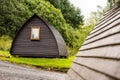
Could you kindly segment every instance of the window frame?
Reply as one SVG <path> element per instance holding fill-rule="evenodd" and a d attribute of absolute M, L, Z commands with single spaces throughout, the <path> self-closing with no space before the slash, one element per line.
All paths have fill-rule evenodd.
<path fill-rule="evenodd" d="M 30 40 L 38 40 L 39 42 L 40 38 L 40 26 L 33 26 L 31 27 L 30 36 Z M 37 34 L 38 32 L 37 37 L 39 38 L 33 38 L 32 35 L 36 33 L 33 33 L 33 29 L 38 29 L 38 30 Z"/>

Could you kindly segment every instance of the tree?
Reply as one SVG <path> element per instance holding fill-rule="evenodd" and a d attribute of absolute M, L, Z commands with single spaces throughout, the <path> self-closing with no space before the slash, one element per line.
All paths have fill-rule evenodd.
<path fill-rule="evenodd" d="M 83 24 L 83 15 L 82 17 L 81 12 L 79 8 L 76 8 L 71 4 L 70 3 L 68 0 L 46 0 L 48 1 L 56 7 L 56 8 L 60 9 L 67 23 L 73 27 L 74 28 L 79 28 L 77 27 L 81 24 Z"/>
<path fill-rule="evenodd" d="M 59 31 L 61 34 L 63 29 L 64 30 L 66 26 L 66 23 L 62 14 L 60 11 L 60 10 L 57 9 L 48 2 L 46 2 L 43 0 L 33 0 L 35 1 L 31 0 L 0 0 L 0 6 L 1 4 L 0 8 L 1 12 L 0 10 L 0 33 L 1 31 L 0 35 L 8 35 L 12 37 L 14 37 L 16 32 L 17 32 L 20 27 L 24 22 L 26 20 L 35 13 L 36 13 L 41 16 L 47 21 L 51 23 L 51 24 L 55 26 L 55 28 L 59 30 Z M 62 35 L 64 35 L 63 33 Z"/>
<path fill-rule="evenodd" d="M 77 49 L 78 51 L 79 46 L 80 36 L 79 37 L 80 32 L 75 28 L 75 29 L 72 27 L 71 26 L 73 23 L 70 22 L 70 24 L 66 23 L 66 20 L 65 20 L 63 15 L 60 9 L 56 8 L 51 4 L 47 1 L 43 0 L 0 0 L 0 31 L 0 35 L 7 35 L 13 38 L 18 30 L 26 20 L 30 17 L 35 13 L 36 13 L 40 16 L 46 21 L 50 23 L 52 25 L 60 32 L 64 39 L 67 45 L 70 49 L 72 51 L 72 49 Z M 67 9 L 66 2 L 65 4 L 61 4 L 65 6 L 58 5 L 66 9 L 63 9 L 64 14 L 65 15 L 69 18 L 68 21 L 71 20 L 71 21 L 73 20 L 74 23 L 74 25 L 78 26 L 80 24 L 77 21 L 81 19 L 82 21 L 82 17 L 78 18 L 80 17 L 75 18 L 74 21 L 73 18 L 77 16 L 82 16 L 78 13 L 80 12 L 79 9 L 77 11 L 73 11 L 76 9 L 74 7 L 70 8 Z M 77 52 L 71 52 L 72 54 L 78 52 L 76 51 Z M 64 1 L 64 0 L 60 0 L 62 1 Z M 74 12 L 71 12 L 72 11 Z M 76 15 L 77 14 L 79 15 Z"/>
<path fill-rule="evenodd" d="M 22 16 L 25 15 L 26 11 L 27 13 L 26 7 L 21 4 L 19 0 L 0 0 L 0 6 L 1 4 L 0 8 L 1 12 L 0 10 L 0 30 L 1 34 L 0 32 L 1 36 L 2 34 L 9 35 L 12 37 L 13 37 L 16 30 L 18 26 L 19 25 L 20 25 L 23 20 L 24 20 Z"/>
<path fill-rule="evenodd" d="M 93 27 L 97 24 L 104 14 L 108 9 L 107 7 L 103 8 L 101 6 L 97 6 L 98 10 L 97 8 L 97 11 L 91 12 L 91 13 L 90 17 L 86 20 L 86 24 L 89 25 L 93 26 Z"/>
<path fill-rule="evenodd" d="M 108 2 L 108 3 L 109 8 L 113 8 L 111 7 L 115 4 L 115 0 L 107 0 Z"/>

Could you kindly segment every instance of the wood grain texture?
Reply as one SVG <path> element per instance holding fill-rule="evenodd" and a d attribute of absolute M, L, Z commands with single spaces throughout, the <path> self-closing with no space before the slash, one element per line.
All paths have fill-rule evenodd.
<path fill-rule="evenodd" d="M 95 35 L 95 33 L 108 26 L 115 21 L 119 19 L 120 19 L 120 14 L 119 16 L 120 12 L 115 16 L 117 17 L 114 17 L 104 23 L 100 26 L 93 30 L 90 34 L 90 35 L 94 34 L 92 35 Z M 88 40 L 91 36 L 88 36 L 87 38 Z"/>
<path fill-rule="evenodd" d="M 111 10 L 107 11 L 104 15 L 100 20 L 98 24 L 100 24 L 100 23 L 108 18 L 113 15 L 118 11 L 119 11 L 119 8 L 113 7 Z"/>
<path fill-rule="evenodd" d="M 86 45 L 96 41 L 99 41 L 100 40 L 117 34 L 119 34 L 120 31 L 119 31 L 119 24 L 116 25 L 113 27 L 103 31 L 103 32 L 96 34 L 94 37 L 84 42 L 84 44 L 83 45 Z M 118 29 L 116 32 L 113 32 L 113 29 L 112 28 Z M 108 32 L 108 30 L 111 30 Z M 106 32 L 107 31 L 107 32 Z"/>
<path fill-rule="evenodd" d="M 120 60 L 107 59 L 99 58 L 88 58 L 82 57 L 78 57 L 73 61 L 79 64 L 81 64 L 88 67 L 93 69 L 94 70 L 106 75 L 112 78 L 119 79 L 120 79 L 120 68 L 119 70 L 120 66 L 119 62 L 120 64 Z M 105 68 L 106 67 L 108 68 Z"/>
<path fill-rule="evenodd" d="M 68 72 L 68 77 L 66 80 L 120 80 L 120 7 L 115 7 L 108 12 L 105 15 L 96 26 L 86 39 L 82 46 L 79 50 L 77 55 L 76 56 L 70 69 Z"/>
<path fill-rule="evenodd" d="M 115 79 L 111 79 L 105 75 L 102 74 L 96 71 L 93 71 L 93 70 L 86 67 L 82 65 L 80 65 L 76 63 L 74 63 L 71 67 L 71 68 L 68 72 L 68 73 L 70 76 L 71 77 L 73 78 L 70 79 L 75 80 L 77 79 L 78 80 L 113 80 Z M 77 77 L 74 77 L 74 75 L 72 75 L 72 74 L 76 74 L 77 76 L 81 75 L 81 76 L 85 78 L 83 79 Z M 71 75 L 69 73 L 72 73 Z"/>
<path fill-rule="evenodd" d="M 119 16 L 120 12 L 118 9 L 117 12 L 116 12 L 108 18 L 106 19 L 102 22 L 102 21 L 97 24 L 94 28 L 94 30 L 89 33 L 92 34 L 96 32 L 100 29 L 106 26 L 112 22 L 113 21 L 117 19 L 119 17 L 115 18 L 117 16 Z M 114 19 L 113 20 L 113 18 L 114 18 Z"/>
<path fill-rule="evenodd" d="M 119 35 L 120 31 L 119 30 L 119 33 L 118 33 L 114 35 L 110 35 L 109 37 L 105 37 L 99 40 L 94 41 L 89 44 L 88 44 L 84 46 L 80 49 L 81 51 L 87 49 L 92 48 L 96 48 L 99 47 L 97 48 L 104 46 L 108 46 L 106 45 L 110 46 L 115 45 L 120 45 L 120 39 L 119 41 L 120 37 L 120 33 Z"/>
<path fill-rule="evenodd" d="M 78 74 L 76 70 L 75 72 L 72 68 L 68 71 L 69 73 L 70 74 L 66 77 L 68 77 L 67 80 L 85 80 L 80 74 L 79 76 L 79 72 Z M 71 75 L 72 75 L 72 76 L 71 77 Z"/>
<path fill-rule="evenodd" d="M 118 14 L 119 14 L 119 12 L 120 8 L 115 9 L 117 8 L 112 8 L 114 9 L 110 10 L 110 12 L 109 12 L 104 16 L 103 17 L 95 27 L 94 29 L 96 29 L 106 22 L 113 18 Z"/>
<path fill-rule="evenodd" d="M 82 56 L 85 57 L 83 56 L 90 57 L 97 57 L 106 58 L 110 58 L 118 60 L 120 60 L 120 46 L 119 45 L 115 46 L 117 45 L 113 46 L 110 46 L 98 48 L 90 49 L 91 50 L 79 51 L 77 55 L 78 56 Z"/>
<path fill-rule="evenodd" d="M 40 57 L 59 57 L 63 56 L 67 57 L 68 55 L 65 42 L 64 41 L 62 37 L 58 31 L 53 27 L 47 23 L 38 16 L 36 14 L 34 15 L 28 20 L 26 22 L 20 29 L 16 35 L 14 41 L 13 41 L 10 53 L 13 55 L 21 56 Z M 36 27 L 40 28 L 40 40 L 31 40 L 30 37 L 31 27 L 33 27 L 34 26 L 38 26 Z"/>

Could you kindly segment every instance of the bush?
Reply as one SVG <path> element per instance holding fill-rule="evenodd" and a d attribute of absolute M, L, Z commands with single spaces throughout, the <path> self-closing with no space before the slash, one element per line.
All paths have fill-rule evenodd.
<path fill-rule="evenodd" d="M 93 28 L 95 26 L 80 26 L 80 28 L 75 30 L 72 30 L 71 34 L 69 31 L 70 36 L 67 38 L 68 40 L 67 44 L 68 48 L 69 55 L 71 56 L 75 55 L 78 51 L 79 49 L 82 45 L 85 39 Z"/>
<path fill-rule="evenodd" d="M 7 51 L 9 51 L 11 46 L 12 39 L 10 37 L 5 35 L 6 36 L 1 36 L 0 39 L 0 50 Z"/>

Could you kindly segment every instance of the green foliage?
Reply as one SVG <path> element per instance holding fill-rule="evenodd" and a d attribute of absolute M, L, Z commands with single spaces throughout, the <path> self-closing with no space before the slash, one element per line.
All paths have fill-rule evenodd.
<path fill-rule="evenodd" d="M 71 30 L 70 29 L 69 34 L 72 35 L 67 37 L 68 41 L 67 46 L 68 44 L 68 51 L 71 57 L 72 54 L 72 56 L 76 54 L 78 51 L 78 50 L 82 45 L 85 39 L 93 28 L 95 26 L 88 25 L 90 26 L 81 26 L 81 24 L 79 29 Z"/>
<path fill-rule="evenodd" d="M 62 14 L 60 10 L 58 9 L 57 9 L 48 2 L 46 2 L 42 0 L 33 0 L 35 1 L 31 0 L 24 0 L 24 2 L 23 2 L 28 8 L 32 14 L 32 16 L 35 12 L 36 13 L 50 23 L 61 33 L 62 33 L 62 32 L 65 28 L 66 26 L 67 28 L 66 23 Z"/>
<path fill-rule="evenodd" d="M 53 8 L 55 7 L 49 4 L 51 3 L 37 0 L 32 1 L 34 0 L 29 1 L 31 0 L 25 0 L 24 4 L 25 3 L 28 7 L 29 9 L 32 13 L 36 13 L 44 18 L 45 20 L 49 22 L 60 32 L 64 39 L 67 45 L 70 47 L 76 48 L 73 43 L 76 43 L 74 42 L 78 40 L 75 40 L 77 35 L 76 31 L 70 26 L 68 25 L 70 24 L 67 24 L 60 10 L 55 8 Z M 42 4 L 40 5 L 35 5 L 37 4 Z M 32 5 L 32 9 L 31 7 Z"/>
<path fill-rule="evenodd" d="M 25 15 L 29 15 L 26 13 L 28 12 L 27 7 L 26 8 L 23 4 L 22 5 L 20 1 L 16 0 L 12 1 L 14 0 L 0 0 L 0 6 L 1 4 L 0 8 L 1 12 L 0 10 L 0 33 L 1 31 L 0 35 L 4 35 L 2 34 L 7 35 L 8 35 L 12 37 L 13 37 L 16 31 L 17 29 L 18 31 L 18 29 L 27 16 Z"/>
<path fill-rule="evenodd" d="M 1 36 L 0 39 L 0 50 L 7 51 L 11 50 L 10 49 L 12 40 L 11 39 L 9 36 Z"/>
<path fill-rule="evenodd" d="M 73 55 L 72 57 L 59 59 L 60 58 L 30 58 L 16 57 L 11 56 L 8 51 L 0 51 L 0 55 L 3 55 L 6 56 L 10 56 L 10 58 L 1 57 L 1 56 L 0 57 L 0 60 L 10 61 L 11 62 L 21 64 L 32 66 L 38 67 L 49 70 L 58 71 L 63 72 L 67 72 L 70 67 L 71 63 L 72 65 L 72 60 L 74 59 Z"/>
<path fill-rule="evenodd" d="M 36 13 L 41 16 L 47 21 L 53 25 L 62 35 L 64 37 L 66 30 L 68 26 L 66 23 L 66 22 L 60 10 L 58 9 L 57 9 L 48 2 L 46 2 L 42 0 L 23 0 L 14 2 L 13 0 L 4 0 L 6 1 L 2 1 L 0 4 L 4 5 L 2 6 L 4 7 L 0 7 L 2 11 L 0 14 L 1 19 L 0 20 L 1 21 L 0 26 L 0 31 L 1 31 L 0 35 L 9 35 L 10 37 L 14 37 L 16 32 L 18 31 L 19 27 L 21 27 L 21 26 L 25 20 L 26 20 L 35 13 Z M 64 39 L 66 40 L 65 37 Z M 11 4 L 8 4 L 9 3 Z"/>
<path fill-rule="evenodd" d="M 115 0 L 107 0 L 108 2 L 108 7 L 111 8 L 113 8 L 111 7 L 115 4 Z"/>
<path fill-rule="evenodd" d="M 70 55 L 72 55 L 76 54 L 78 50 L 85 38 L 89 32 L 88 27 L 84 28 L 78 25 L 82 23 L 82 17 L 78 8 L 77 10 L 66 0 L 59 0 L 61 3 L 59 5 L 60 8 L 64 8 L 62 9 L 58 9 L 56 8 L 51 4 L 47 1 L 43 0 L 0 0 L 0 19 L 0 36 L 3 35 L 7 35 L 13 38 L 18 30 L 25 21 L 26 20 L 35 13 L 36 13 L 40 16 L 45 20 L 55 27 L 61 34 L 63 37 L 67 45 L 69 51 L 68 51 Z M 12 40 L 8 39 L 6 44 L 9 44 L 9 46 L 5 45 L 3 40 L 0 41 L 2 46 L 1 45 L 1 50 L 9 50 L 10 48 L 11 41 Z M 77 28 L 70 27 L 72 26 L 76 27 L 77 25 Z M 66 18 L 64 17 L 66 14 Z M 67 20 L 67 24 L 66 22 Z"/>
<path fill-rule="evenodd" d="M 97 8 L 97 11 L 91 12 L 91 14 L 89 18 L 87 19 L 85 24 L 91 26 L 95 26 L 106 12 L 108 11 L 109 7 L 107 6 L 104 8 L 100 7 L 102 6 L 97 6 L 98 10 Z"/>
<path fill-rule="evenodd" d="M 52 4 L 57 8 L 60 9 L 67 23 L 74 28 L 78 28 L 80 24 L 83 24 L 83 15 L 82 17 L 81 12 L 79 8 L 75 8 L 69 1 L 70 0 L 45 0 L 48 1 Z"/>

